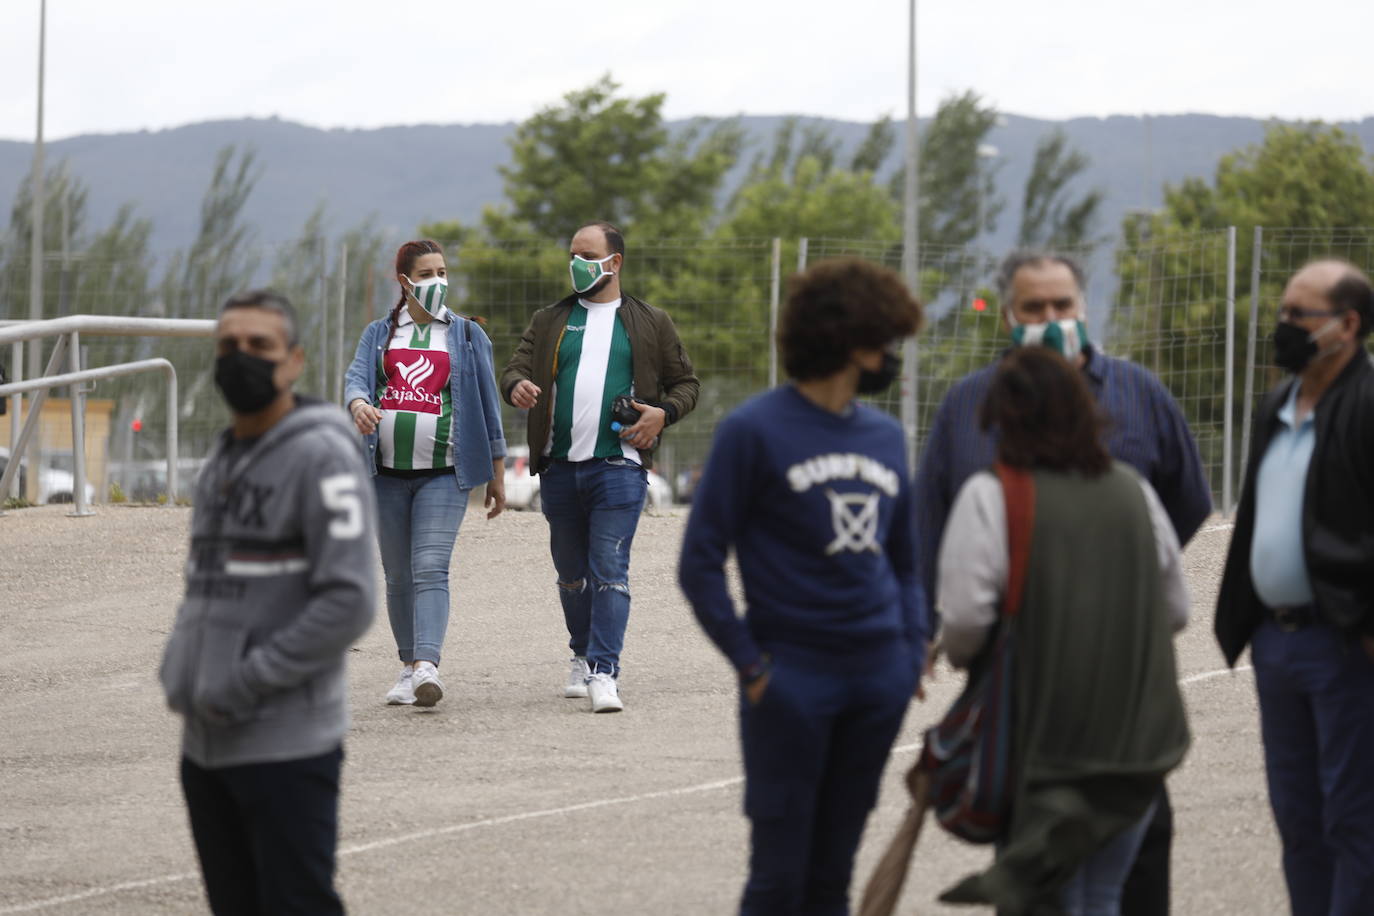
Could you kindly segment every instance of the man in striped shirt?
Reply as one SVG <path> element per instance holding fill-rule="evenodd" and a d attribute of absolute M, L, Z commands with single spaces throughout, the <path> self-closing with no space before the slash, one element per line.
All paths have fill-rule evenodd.
<path fill-rule="evenodd" d="M 527 425 L 532 466 L 541 479 L 541 504 L 550 528 L 551 553 L 557 573 L 559 594 L 573 656 L 564 697 L 590 697 L 592 712 L 614 712 L 624 708 L 616 685 L 630 604 L 628 573 L 630 549 L 647 490 L 647 470 L 663 429 L 682 418 L 695 406 L 700 385 L 670 318 L 661 310 L 622 293 L 619 280 L 626 253 L 622 234 L 610 223 L 595 222 L 578 229 L 570 244 L 573 294 L 535 313 L 500 381 L 500 389 L 511 405 L 528 410 Z M 619 396 L 633 397 L 639 420 L 613 428 L 612 403 Z"/>
<path fill-rule="evenodd" d="M 1083 336 L 1083 270 L 1073 259 L 1061 255 L 1018 252 L 1005 259 L 998 276 L 1004 323 L 1015 342 L 1053 344 L 1081 368 L 1107 421 L 1105 445 L 1113 458 L 1133 466 L 1157 493 L 1183 546 L 1211 511 L 1210 490 L 1196 443 L 1176 402 L 1157 378 L 1142 366 L 1101 353 Z M 914 490 L 922 581 L 938 616 L 937 570 L 940 545 L 953 500 L 968 477 L 993 465 L 996 445 L 990 435 L 979 428 L 977 413 L 996 371 L 995 365 L 975 371 L 954 384 L 941 402 L 920 459 Z M 1169 910 L 1169 855 L 1172 837 L 1172 812 L 1164 792 L 1123 894 L 1122 916 L 1160 916 Z"/>

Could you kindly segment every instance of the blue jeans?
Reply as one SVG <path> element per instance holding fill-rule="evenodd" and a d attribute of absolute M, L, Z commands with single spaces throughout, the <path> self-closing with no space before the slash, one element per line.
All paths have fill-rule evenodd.
<path fill-rule="evenodd" d="M 1136 857 L 1147 830 L 1153 819 L 1159 802 L 1155 801 L 1136 824 L 1112 838 L 1086 861 L 1064 887 L 1062 898 L 1064 908 L 1070 916 L 1120 916 L 1123 887 Z"/>
<path fill-rule="evenodd" d="M 739 909 L 741 916 L 800 914 L 807 916 L 843 916 L 848 913 L 848 894 L 854 859 L 868 815 L 877 798 L 880 778 L 914 690 L 916 668 L 906 644 L 896 641 L 858 660 L 773 645 L 774 667 L 763 695 L 755 705 L 740 695 L 740 729 L 745 778 L 744 809 L 752 824 L 749 874 Z"/>
<path fill-rule="evenodd" d="M 374 477 L 378 509 L 378 537 L 385 576 L 388 616 L 401 661 L 406 664 L 424 660 L 439 665 L 450 610 L 449 572 L 453 546 L 468 503 L 469 490 L 459 489 L 452 471 L 431 476 L 409 478 L 393 477 L 380 474 Z"/>
<path fill-rule="evenodd" d="M 541 474 L 541 504 L 550 529 L 550 545 L 565 622 L 570 637 L 569 646 L 575 655 L 585 656 L 592 672 L 619 676 L 619 663 L 630 606 L 628 575 L 630 549 L 647 493 L 647 475 L 643 468 L 628 459 L 616 457 L 575 462 L 556 460 Z"/>
<path fill-rule="evenodd" d="M 1360 645 L 1322 622 L 1287 633 L 1268 620 L 1256 629 L 1251 647 L 1260 711 L 1262 736 L 1271 805 L 1282 843 L 1284 871 L 1294 916 L 1346 916 L 1369 913 L 1374 894 L 1374 714 L 1374 664 Z"/>
<path fill-rule="evenodd" d="M 183 757 L 181 761 L 181 780 L 208 900 L 215 916 L 249 916 L 287 913 L 344 914 L 343 905 L 333 886 L 337 837 L 337 820 L 342 749 L 338 748 L 319 757 L 206 769 Z"/>

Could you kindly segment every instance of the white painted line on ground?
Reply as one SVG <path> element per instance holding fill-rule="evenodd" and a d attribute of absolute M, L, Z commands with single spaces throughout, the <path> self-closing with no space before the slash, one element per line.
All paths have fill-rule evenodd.
<path fill-rule="evenodd" d="M 1229 530 L 1234 529 L 1234 523 L 1223 523 L 1201 528 L 1199 532 L 1211 532 Z"/>
<path fill-rule="evenodd" d="M 78 902 L 98 896 L 187 880 L 199 877 L 199 873 L 182 873 L 135 881 L 126 882 L 63 896 L 11 906 L 0 910 L 0 914 L 22 913 L 59 905 Z"/>
<path fill-rule="evenodd" d="M 523 821 L 539 819 L 595 809 L 708 792 L 740 785 L 744 782 L 741 776 L 683 787 L 526 812 L 418 831 L 340 848 L 338 854 L 342 857 L 436 837 L 450 835 Z M 198 871 L 122 883 L 92 889 L 78 893 L 0 908 L 0 915 L 29 912 L 109 894 L 198 878 Z M 1231 673 L 1232 669 L 1226 668 L 1202 673 L 1181 679 L 1178 684 L 1184 686 Z M 923 742 L 917 742 L 893 747 L 891 753 L 906 753 L 919 750 Z M 1250 671 L 1250 666 L 1238 666 L 1234 672 Z"/>
<path fill-rule="evenodd" d="M 1224 676 L 1228 674 L 1245 672 L 1254 670 L 1250 665 L 1240 665 L 1233 669 L 1229 668 L 1219 669 L 1194 675 L 1184 678 L 1179 681 L 1180 685 L 1184 686 Z"/>
<path fill-rule="evenodd" d="M 341 848 L 339 855 L 349 855 L 394 846 L 399 844 L 488 827 L 594 809 L 657 799 L 707 792 L 743 784 L 742 776 L 679 788 L 652 792 L 631 796 L 597 800 L 556 808 L 533 811 L 430 829 Z"/>

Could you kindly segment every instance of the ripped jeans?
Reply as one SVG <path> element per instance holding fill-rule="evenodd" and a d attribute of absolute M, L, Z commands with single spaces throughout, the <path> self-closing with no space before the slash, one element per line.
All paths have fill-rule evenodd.
<path fill-rule="evenodd" d="M 585 656 L 592 673 L 605 672 L 617 677 L 630 606 L 628 574 L 631 546 L 647 492 L 647 477 L 644 468 L 625 458 L 614 457 L 575 462 L 556 460 L 540 475 L 542 509 L 550 528 L 550 547 L 571 650 L 575 655 Z"/>

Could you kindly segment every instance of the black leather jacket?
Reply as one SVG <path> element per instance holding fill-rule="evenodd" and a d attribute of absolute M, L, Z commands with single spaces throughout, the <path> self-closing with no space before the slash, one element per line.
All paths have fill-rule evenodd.
<path fill-rule="evenodd" d="M 1304 552 L 1319 617 L 1352 636 L 1374 634 L 1374 362 L 1363 350 L 1354 357 L 1319 400 L 1315 410 L 1315 445 L 1305 482 L 1302 524 Z M 1256 471 L 1280 422 L 1277 415 L 1297 379 L 1292 379 L 1270 391 L 1256 413 L 1245 481 L 1217 604 L 1214 631 L 1228 663 L 1233 666 L 1266 612 L 1254 589 L 1250 573 L 1250 555 L 1255 516 Z"/>

